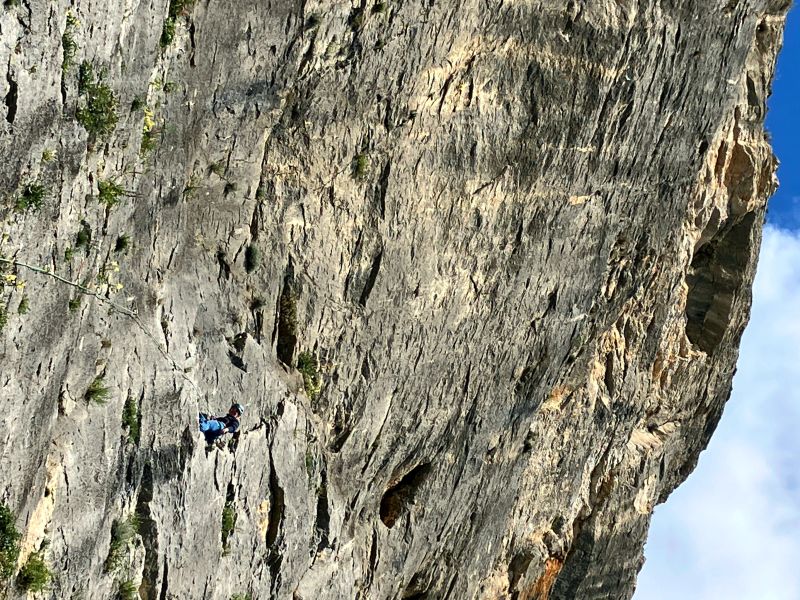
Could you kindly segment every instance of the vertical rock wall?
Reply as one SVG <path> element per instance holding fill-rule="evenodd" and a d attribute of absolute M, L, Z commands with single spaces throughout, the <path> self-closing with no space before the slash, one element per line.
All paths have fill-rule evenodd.
<path fill-rule="evenodd" d="M 0 332 L 0 499 L 15 512 L 23 537 L 20 564 L 40 548 L 53 572 L 51 598 L 112 598 L 130 580 L 145 600 L 177 598 L 416 598 L 549 600 L 630 598 L 652 509 L 691 472 L 728 399 L 740 336 L 746 323 L 765 202 L 773 190 L 775 163 L 763 132 L 765 106 L 788 3 L 782 0 L 424 1 L 333 2 L 170 0 L 110 2 L 19 0 L 0 10 L 1 207 L 4 326 Z M 207 448 L 196 428 L 197 411 L 223 412 L 233 399 L 246 405 L 241 436 L 230 446 Z M 112 552 L 112 523 L 136 514 L 139 532 Z"/>

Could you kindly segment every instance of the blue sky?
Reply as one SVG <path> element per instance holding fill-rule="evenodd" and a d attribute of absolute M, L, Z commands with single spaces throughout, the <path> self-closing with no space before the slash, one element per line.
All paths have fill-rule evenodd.
<path fill-rule="evenodd" d="M 645 551 L 646 563 L 640 575 L 634 600 L 800 600 L 800 395 L 798 358 L 800 349 L 800 157 L 797 149 L 800 137 L 800 102 L 800 10 L 796 6 L 790 14 L 766 122 L 780 163 L 779 176 L 781 187 L 770 203 L 754 290 L 751 320 L 743 338 L 733 393 L 719 426 L 706 451 L 702 453 L 697 469 L 663 506 L 657 507 Z"/>
<path fill-rule="evenodd" d="M 800 229 L 800 170 L 798 166 L 800 159 L 797 155 L 798 140 L 800 140 L 800 119 L 798 113 L 800 89 L 800 10 L 796 5 L 790 13 L 785 33 L 784 46 L 779 58 L 778 69 L 773 85 L 773 94 L 770 99 L 766 126 L 772 136 L 773 149 L 781 162 L 778 173 L 781 186 L 769 204 L 768 223 L 795 230 Z"/>

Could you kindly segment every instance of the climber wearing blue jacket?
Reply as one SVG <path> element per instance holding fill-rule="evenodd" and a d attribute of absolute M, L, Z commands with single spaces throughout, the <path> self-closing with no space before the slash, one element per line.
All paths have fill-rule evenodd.
<path fill-rule="evenodd" d="M 199 413 L 199 430 L 204 433 L 207 442 L 210 444 L 223 435 L 227 433 L 234 433 L 239 430 L 240 424 L 239 420 L 244 412 L 242 405 L 238 403 L 234 403 L 230 408 L 227 414 L 219 417 L 210 417 L 203 413 Z"/>

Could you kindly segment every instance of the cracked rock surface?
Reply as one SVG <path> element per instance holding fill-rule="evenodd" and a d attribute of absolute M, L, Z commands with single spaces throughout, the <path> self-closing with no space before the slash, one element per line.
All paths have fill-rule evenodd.
<path fill-rule="evenodd" d="M 301 600 L 353 599 L 596 600 L 631 598 L 652 510 L 691 472 L 729 397 L 740 337 L 746 322 L 766 200 L 775 189 L 775 162 L 762 127 L 788 0 L 385 0 L 353 2 L 221 0 L 19 0 L 0 7 L 0 264 L 0 474 L 0 500 L 14 511 L 22 538 L 19 566 L 40 549 L 54 577 L 44 598 L 111 599 L 130 581 L 144 600 L 250 597 Z M 208 449 L 197 429 L 197 411 L 222 414 L 233 400 L 246 405 L 240 436 Z M 112 524 L 137 516 L 138 530 L 112 551 Z M 24 597 L 10 580 L 7 598 Z"/>

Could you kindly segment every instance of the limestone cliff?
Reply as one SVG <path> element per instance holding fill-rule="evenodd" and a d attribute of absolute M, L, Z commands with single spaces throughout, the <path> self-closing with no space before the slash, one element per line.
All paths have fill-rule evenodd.
<path fill-rule="evenodd" d="M 766 200 L 774 189 L 774 160 L 763 132 L 764 111 L 789 0 L 383 0 L 352 2 L 221 0 L 6 0 L 0 12 L 0 200 L 2 301 L 0 341 L 0 501 L 12 511 L 22 536 L 19 567 L 38 551 L 54 576 L 42 597 L 176 599 L 435 599 L 596 600 L 631 598 L 652 508 L 690 473 L 723 411 L 747 314 Z M 223 448 L 207 448 L 197 428 L 197 411 L 223 412 L 233 399 L 246 405 L 241 436 Z M 23 597 L 12 577 L 6 597 Z"/>

